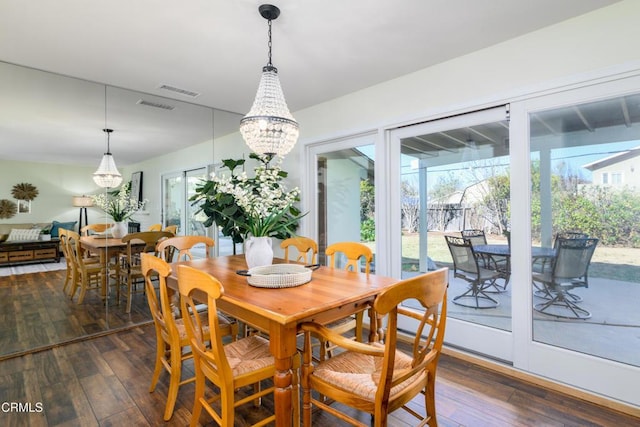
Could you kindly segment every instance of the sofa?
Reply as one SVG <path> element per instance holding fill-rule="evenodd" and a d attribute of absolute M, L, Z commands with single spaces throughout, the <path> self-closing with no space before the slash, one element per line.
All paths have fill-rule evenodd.
<path fill-rule="evenodd" d="M 0 244 L 7 240 L 12 230 L 29 230 L 36 229 L 40 231 L 44 230 L 54 238 L 58 238 L 58 229 L 62 228 L 74 230 L 78 221 L 60 222 L 55 220 L 51 222 L 41 223 L 0 223 Z M 33 234 L 39 234 L 38 232 Z"/>

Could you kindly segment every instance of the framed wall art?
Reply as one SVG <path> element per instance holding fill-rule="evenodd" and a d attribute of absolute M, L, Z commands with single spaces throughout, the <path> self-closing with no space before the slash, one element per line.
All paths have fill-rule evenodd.
<path fill-rule="evenodd" d="M 142 180 L 143 172 L 139 171 L 132 173 L 131 182 L 130 194 L 132 199 L 134 199 L 138 202 L 141 202 L 143 200 L 142 195 Z"/>
<path fill-rule="evenodd" d="M 31 213 L 31 201 L 29 200 L 17 200 L 18 212 L 19 213 L 23 214 L 27 214 Z"/>

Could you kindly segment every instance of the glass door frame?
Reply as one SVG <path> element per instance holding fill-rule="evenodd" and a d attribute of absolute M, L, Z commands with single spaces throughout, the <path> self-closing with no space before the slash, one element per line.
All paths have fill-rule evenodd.
<path fill-rule="evenodd" d="M 640 368 L 533 341 L 532 298 L 531 286 L 514 287 L 513 320 L 514 342 L 514 367 L 557 381 L 575 386 L 635 405 L 640 407 L 640 396 L 637 392 L 637 385 L 640 381 Z M 512 177 L 511 188 L 530 188 L 531 174 L 529 116 L 535 112 L 602 100 L 639 92 L 640 77 L 637 73 L 626 78 L 611 78 L 606 81 L 590 83 L 511 103 L 511 139 L 519 143 L 512 144 L 511 157 L 512 167 L 522 172 Z M 531 207 L 531 191 L 512 191 L 512 230 L 511 241 L 514 248 L 511 260 L 514 274 L 512 278 L 515 283 L 530 283 L 531 273 L 530 253 L 531 231 L 530 217 Z"/>
<path fill-rule="evenodd" d="M 401 183 L 400 156 L 401 140 L 412 136 L 432 133 L 498 121 L 504 121 L 507 114 L 506 105 L 457 115 L 410 126 L 395 129 L 388 131 L 387 156 L 389 163 L 384 179 L 388 182 L 389 188 L 396 191 L 390 191 L 389 202 L 383 214 L 387 219 L 391 230 L 390 253 L 389 259 L 391 276 L 400 278 L 402 273 L 401 256 L 402 251 L 400 234 L 401 226 L 401 197 L 400 193 Z M 468 322 L 453 318 L 448 318 L 446 340 L 447 344 L 509 363 L 513 360 L 513 332 L 506 331 Z M 409 323 L 404 327 L 412 327 Z"/>
<path fill-rule="evenodd" d="M 179 234 L 184 235 L 188 235 L 190 230 L 188 222 L 187 214 L 191 209 L 187 195 L 187 182 L 190 175 L 191 174 L 197 171 L 203 171 L 207 177 L 210 170 L 210 166 L 200 166 L 185 170 L 166 173 L 161 174 L 161 217 L 163 228 L 167 226 L 166 191 L 166 181 L 169 179 L 181 178 L 182 182 L 180 197 L 180 204 L 181 208 L 180 215 L 180 219 Z M 205 234 L 208 236 L 212 233 L 208 229 Z"/>
<path fill-rule="evenodd" d="M 379 243 L 380 231 L 378 227 L 379 222 L 378 211 L 379 196 L 378 191 L 378 179 L 379 167 L 377 159 L 379 158 L 378 151 L 380 139 L 377 135 L 376 131 L 369 131 L 341 138 L 310 144 L 305 146 L 306 169 L 310 173 L 302 174 L 301 179 L 301 189 L 302 194 L 313 194 L 314 196 L 303 199 L 303 211 L 312 213 L 306 216 L 301 220 L 300 234 L 311 237 L 318 242 L 319 225 L 318 214 L 319 203 L 318 198 L 318 185 L 319 181 L 318 177 L 317 158 L 319 154 L 352 148 L 363 145 L 370 145 L 373 137 L 375 141 L 375 166 L 376 204 L 376 249 L 379 250 Z M 383 274 L 378 265 L 379 260 L 377 257 L 376 262 L 377 271 L 381 274 Z"/>

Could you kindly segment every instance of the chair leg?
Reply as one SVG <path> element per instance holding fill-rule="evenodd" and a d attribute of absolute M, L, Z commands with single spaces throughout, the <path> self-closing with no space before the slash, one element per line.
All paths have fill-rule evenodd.
<path fill-rule="evenodd" d="M 71 300 L 74 296 L 77 291 L 78 285 L 78 275 L 76 271 L 75 270 L 72 274 L 72 284 L 71 289 L 69 295 Z"/>
<path fill-rule="evenodd" d="M 299 427 L 300 423 L 300 388 L 299 373 L 299 369 L 295 369 L 292 380 L 292 398 L 293 400 L 292 405 L 293 413 L 294 427 Z M 300 367 L 300 362 L 296 364 Z"/>
<path fill-rule="evenodd" d="M 127 299 L 125 312 L 130 314 L 131 308 L 132 290 L 133 282 L 132 284 L 132 279 L 130 276 L 127 281 L 126 299 L 126 301 Z"/>
<path fill-rule="evenodd" d="M 83 273 L 81 276 L 81 289 L 77 304 L 82 304 L 83 301 L 86 294 L 87 288 L 87 279 L 86 277 Z"/>
<path fill-rule="evenodd" d="M 534 305 L 534 309 L 539 312 L 561 318 L 576 319 L 588 319 L 591 317 L 591 313 L 587 310 L 579 306 L 573 301 L 566 298 L 566 291 L 558 291 L 553 299 L 545 302 Z M 567 309 L 574 315 L 566 315 L 545 311 L 554 306 Z"/>
<path fill-rule="evenodd" d="M 181 363 L 182 355 L 180 349 L 173 349 L 169 348 L 170 356 L 170 382 L 164 416 L 164 420 L 168 421 L 172 416 L 179 388 L 181 376 Z"/>
<path fill-rule="evenodd" d="M 231 389 L 225 389 L 223 392 L 221 389 L 221 398 L 220 402 L 221 408 L 222 427 L 234 427 L 235 407 L 234 394 L 235 390 Z"/>
<path fill-rule="evenodd" d="M 480 284 L 476 282 L 470 283 L 469 289 L 464 293 L 453 298 L 453 302 L 458 305 L 471 308 L 484 309 L 494 308 L 498 307 L 500 303 L 496 300 L 488 295 L 487 295 L 485 291 L 487 287 L 492 286 L 493 281 L 487 284 Z M 475 305 L 469 304 L 465 304 L 457 300 L 464 298 L 471 298 L 475 301 Z M 490 302 L 490 305 L 481 306 L 480 301 L 482 300 L 486 300 Z"/>
<path fill-rule="evenodd" d="M 202 410 L 202 401 L 204 398 L 205 381 L 204 374 L 198 371 L 201 368 L 197 367 L 196 368 L 195 392 L 194 399 L 194 405 L 192 411 L 192 415 L 190 425 L 190 427 L 195 427 L 199 424 L 199 420 Z"/>
<path fill-rule="evenodd" d="M 307 333 L 304 338 L 304 348 L 305 350 L 303 354 L 304 360 L 301 369 L 302 398 L 303 406 L 302 410 L 303 414 L 303 427 L 311 427 L 311 411 L 312 407 L 311 402 L 311 394 L 309 384 L 309 376 L 313 369 L 311 353 L 311 336 Z M 321 347 L 321 352 L 324 350 Z"/>
<path fill-rule="evenodd" d="M 425 402 L 426 416 L 428 420 L 427 424 L 431 427 L 437 427 L 436 411 L 435 398 L 435 368 L 433 372 L 429 371 L 429 376 L 425 390 Z"/>
<path fill-rule="evenodd" d="M 71 277 L 71 273 L 72 275 L 70 268 L 67 268 L 64 285 L 63 288 L 63 293 L 67 293 L 67 289 L 70 283 Z"/>
<path fill-rule="evenodd" d="M 152 378 L 151 384 L 149 390 L 150 393 L 154 391 L 158 381 L 163 368 L 162 358 L 164 357 L 165 351 L 165 345 L 161 337 L 161 331 L 156 327 L 157 346 L 156 344 L 156 358 L 154 372 Z"/>

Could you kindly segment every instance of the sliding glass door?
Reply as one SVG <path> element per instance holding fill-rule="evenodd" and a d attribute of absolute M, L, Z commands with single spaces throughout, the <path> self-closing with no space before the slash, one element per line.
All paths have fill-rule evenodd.
<path fill-rule="evenodd" d="M 307 147 L 308 169 L 318 172 L 307 177 L 306 188 L 319 196 L 310 202 L 310 210 L 317 213 L 306 226 L 324 246 L 338 240 L 376 241 L 376 273 L 404 279 L 443 266 L 450 267 L 446 345 L 497 360 L 525 372 L 590 393 L 640 407 L 640 394 L 636 393 L 640 382 L 640 318 L 637 307 L 640 296 L 640 109 L 640 77 L 631 76 L 522 100 L 502 106 Z M 485 240 L 473 238 L 474 262 L 495 277 L 495 285 L 477 283 L 454 272 L 454 256 L 445 236 L 460 237 L 471 229 Z M 460 296 L 474 294 L 474 286 L 495 303 L 475 305 Z M 594 253 L 576 257 L 578 247 L 596 241 Z M 415 325 L 402 324 L 398 327 L 409 329 Z"/>
<path fill-rule="evenodd" d="M 640 317 L 637 308 L 640 295 L 640 147 L 640 79 L 636 77 L 586 87 L 513 104 L 512 115 L 517 125 L 514 135 L 529 142 L 514 150 L 514 163 L 529 174 L 518 183 L 529 191 L 516 194 L 512 198 L 514 226 L 513 244 L 520 247 L 524 238 L 535 246 L 553 248 L 555 258 L 545 261 L 524 264 L 530 255 L 523 251 L 513 260 L 516 280 L 531 280 L 530 289 L 518 299 L 518 323 L 527 326 L 518 337 L 516 365 L 541 375 L 638 406 L 640 402 L 637 385 L 640 380 Z M 594 253 L 583 253 L 581 248 L 586 242 L 595 243 Z"/>
<path fill-rule="evenodd" d="M 163 175 L 163 210 L 162 215 L 164 227 L 171 225 L 178 225 L 178 234 L 183 235 L 206 235 L 206 230 L 201 221 L 206 219 L 202 213 L 196 214 L 198 210 L 198 206 L 189 201 L 189 198 L 195 194 L 195 187 L 199 184 L 201 180 L 206 179 L 206 168 L 200 168 L 192 170 L 184 171 Z"/>
<path fill-rule="evenodd" d="M 461 237 L 462 233 L 472 230 L 486 243 L 502 248 L 508 256 L 510 224 L 509 180 L 510 172 L 509 147 L 509 125 L 506 106 L 491 109 L 408 127 L 392 131 L 390 137 L 390 146 L 399 158 L 399 182 L 393 184 L 401 189 L 395 198 L 399 212 L 395 213 L 401 229 L 400 261 L 396 268 L 399 277 L 406 278 L 442 267 L 449 267 L 450 271 L 447 339 L 449 343 L 505 360 L 511 360 L 511 294 L 512 284 L 507 273 L 495 276 L 494 285 L 476 293 L 473 287 L 484 287 L 484 283 L 474 284 L 474 274 L 454 274 L 454 254 L 449 247 L 445 236 Z M 492 260 L 488 258 L 479 261 L 484 270 L 487 266 L 482 262 Z"/>

